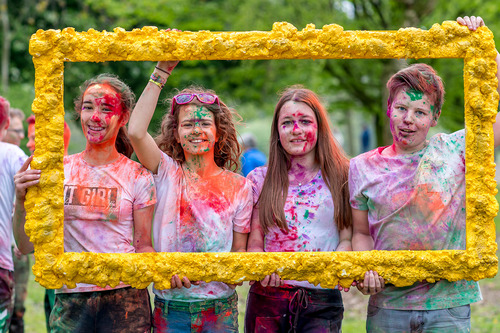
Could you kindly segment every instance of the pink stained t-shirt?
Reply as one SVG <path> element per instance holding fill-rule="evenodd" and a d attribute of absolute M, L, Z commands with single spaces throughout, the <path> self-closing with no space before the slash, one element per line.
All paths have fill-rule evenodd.
<path fill-rule="evenodd" d="M 234 231 L 247 234 L 250 230 L 250 222 L 252 210 L 252 191 L 250 182 L 244 177 L 224 169 L 221 174 L 205 179 L 195 179 L 190 175 L 184 172 L 182 166 L 163 152 L 155 179 L 157 190 L 158 200 L 153 227 L 154 246 L 157 252 L 231 252 Z M 225 284 L 220 282 L 203 283 L 189 288 L 160 290 L 154 289 L 155 295 L 161 299 L 191 302 L 209 299 L 227 298 L 235 292 Z"/>
<path fill-rule="evenodd" d="M 284 208 L 285 216 L 288 223 L 289 232 L 273 226 L 265 236 L 264 249 L 267 252 L 297 252 L 320 251 L 335 251 L 339 243 L 339 232 L 334 219 L 334 206 L 330 191 L 324 180 L 320 170 L 317 174 L 309 183 L 299 186 L 289 186 L 288 193 Z M 257 204 L 267 171 L 267 167 L 261 167 L 254 169 L 247 177 L 253 182 L 253 196 L 254 204 Z M 320 288 L 306 281 L 291 281 L 284 281 L 292 285 L 313 288 Z"/>
<path fill-rule="evenodd" d="M 352 207 L 359 210 L 368 211 L 368 220 L 370 233 L 374 241 L 374 250 L 430 250 L 465 249 L 466 234 L 465 219 L 465 130 L 449 134 L 438 134 L 433 136 L 426 147 L 414 153 L 387 157 L 381 154 L 386 147 L 381 147 L 351 159 L 349 176 L 350 202 Z M 433 310 L 461 306 L 481 300 L 481 295 L 477 282 L 464 280 L 453 282 L 441 280 L 436 283 L 419 282 L 407 287 L 396 287 L 389 285 L 381 292 L 370 297 L 370 304 L 382 308 L 405 310 Z"/>
<path fill-rule="evenodd" d="M 64 162 L 65 179 L 64 184 L 64 242 L 65 252 L 125 253 L 134 253 L 135 249 L 133 245 L 134 226 L 133 211 L 156 204 L 156 194 L 153 177 L 150 172 L 139 164 L 122 155 L 115 162 L 100 166 L 91 166 L 84 161 L 81 153 L 65 157 Z M 83 292 L 107 290 L 124 287 L 127 285 L 121 284 L 114 288 L 108 286 L 104 288 L 89 284 L 78 283 L 76 288 L 70 290 L 65 286 L 57 292 Z"/>

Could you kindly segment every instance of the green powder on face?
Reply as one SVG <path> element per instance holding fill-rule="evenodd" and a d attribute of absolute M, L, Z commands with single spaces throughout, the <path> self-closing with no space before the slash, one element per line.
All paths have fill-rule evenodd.
<path fill-rule="evenodd" d="M 412 89 L 406 91 L 406 94 L 410 97 L 411 101 L 421 100 L 423 97 L 423 93 L 420 91 Z"/>
<path fill-rule="evenodd" d="M 201 119 L 206 116 L 210 117 L 210 113 L 202 106 L 199 106 L 195 111 L 195 115 L 196 119 Z"/>

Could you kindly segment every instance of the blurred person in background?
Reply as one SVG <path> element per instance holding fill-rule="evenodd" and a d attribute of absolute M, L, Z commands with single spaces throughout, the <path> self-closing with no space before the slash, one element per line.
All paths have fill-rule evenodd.
<path fill-rule="evenodd" d="M 369 151 L 371 147 L 371 133 L 369 128 L 366 124 L 362 126 L 364 127 L 363 128 L 361 136 L 361 153 L 363 153 Z"/>
<path fill-rule="evenodd" d="M 8 143 L 0 142 L 0 182 L 0 238 L 2 241 L 0 243 L 0 332 L 7 332 L 9 328 L 14 306 L 14 266 L 12 258 L 12 215 L 15 191 L 14 182 L 14 175 L 22 166 L 27 157 L 21 149 L 15 145 Z M 3 141 L 8 132 L 10 124 L 9 113 L 10 105 L 8 101 L 0 96 L 0 141 Z"/>
<path fill-rule="evenodd" d="M 241 142 L 243 150 L 241 161 L 242 163 L 241 171 L 242 175 L 246 177 L 252 170 L 258 167 L 263 166 L 267 163 L 267 158 L 265 154 L 260 151 L 257 147 L 257 140 L 254 134 L 248 132 L 241 135 Z"/>
<path fill-rule="evenodd" d="M 14 108 L 11 108 L 9 112 L 10 124 L 8 128 L 7 127 L 7 132 L 5 136 L 2 141 L 13 144 L 19 147 L 21 140 L 25 138 L 23 122 L 25 118 L 25 116 L 22 110 Z"/>
<path fill-rule="evenodd" d="M 12 254 L 14 266 L 15 299 L 14 304 L 14 308 L 9 329 L 10 333 L 24 332 L 24 322 L 23 318 L 25 311 L 24 303 L 27 295 L 27 291 L 29 275 L 30 261 L 28 255 L 22 255 L 17 248 L 12 238 Z M 20 146 L 21 140 L 25 138 L 23 122 L 25 118 L 23 110 L 12 108 L 9 111 L 10 124 L 6 134 L 2 141 L 5 142 Z"/>

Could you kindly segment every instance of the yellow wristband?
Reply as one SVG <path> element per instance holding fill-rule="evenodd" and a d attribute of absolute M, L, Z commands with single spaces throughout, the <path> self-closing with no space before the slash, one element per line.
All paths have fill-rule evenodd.
<path fill-rule="evenodd" d="M 161 89 L 163 88 L 163 85 L 162 84 L 151 79 L 149 79 L 149 82 L 151 82 L 155 84 L 156 85 Z"/>

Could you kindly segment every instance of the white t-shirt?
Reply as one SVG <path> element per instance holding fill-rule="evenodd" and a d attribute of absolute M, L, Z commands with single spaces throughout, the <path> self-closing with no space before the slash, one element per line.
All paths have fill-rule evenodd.
<path fill-rule="evenodd" d="M 27 158 L 23 151 L 17 146 L 8 143 L 0 142 L 0 222 L 0 267 L 13 272 L 14 267 L 13 267 L 11 247 L 12 243 L 12 219 L 13 205 L 15 193 L 14 176 L 22 166 Z"/>
<path fill-rule="evenodd" d="M 139 164 L 122 155 L 115 162 L 100 166 L 92 166 L 86 163 L 80 154 L 64 157 L 64 166 L 65 177 L 64 186 L 64 246 L 66 252 L 124 253 L 134 253 L 135 249 L 133 245 L 134 226 L 133 211 L 141 209 L 155 204 L 156 200 L 154 181 L 150 172 Z M 102 288 L 94 285 L 79 283 L 75 289 L 61 288 L 61 292 L 83 292 L 115 289 L 126 285 L 121 284 L 115 288 L 108 287 Z"/>
<path fill-rule="evenodd" d="M 289 186 L 284 208 L 285 217 L 288 225 L 288 232 L 275 226 L 265 236 L 265 252 L 299 252 L 322 251 L 335 251 L 339 243 L 339 232 L 334 219 L 334 206 L 331 193 L 322 176 L 321 170 L 309 183 L 299 186 Z M 253 182 L 253 203 L 257 205 L 267 171 L 267 167 L 261 167 L 254 169 L 247 177 Z M 321 288 L 306 281 L 291 281 L 285 281 L 286 284 L 311 288 Z"/>
<path fill-rule="evenodd" d="M 180 165 L 163 152 L 157 173 L 155 177 L 158 199 L 153 227 L 154 244 L 156 252 L 231 252 L 234 231 L 241 233 L 248 233 L 250 229 L 250 221 L 252 210 L 252 191 L 250 182 L 242 176 L 226 170 L 215 176 L 201 179 L 185 173 Z M 189 289 L 184 288 L 180 289 L 159 290 L 153 289 L 157 297 L 164 299 L 190 302 L 210 299 L 227 298 L 235 292 L 222 282 L 203 283 L 198 286 L 193 286 Z"/>

